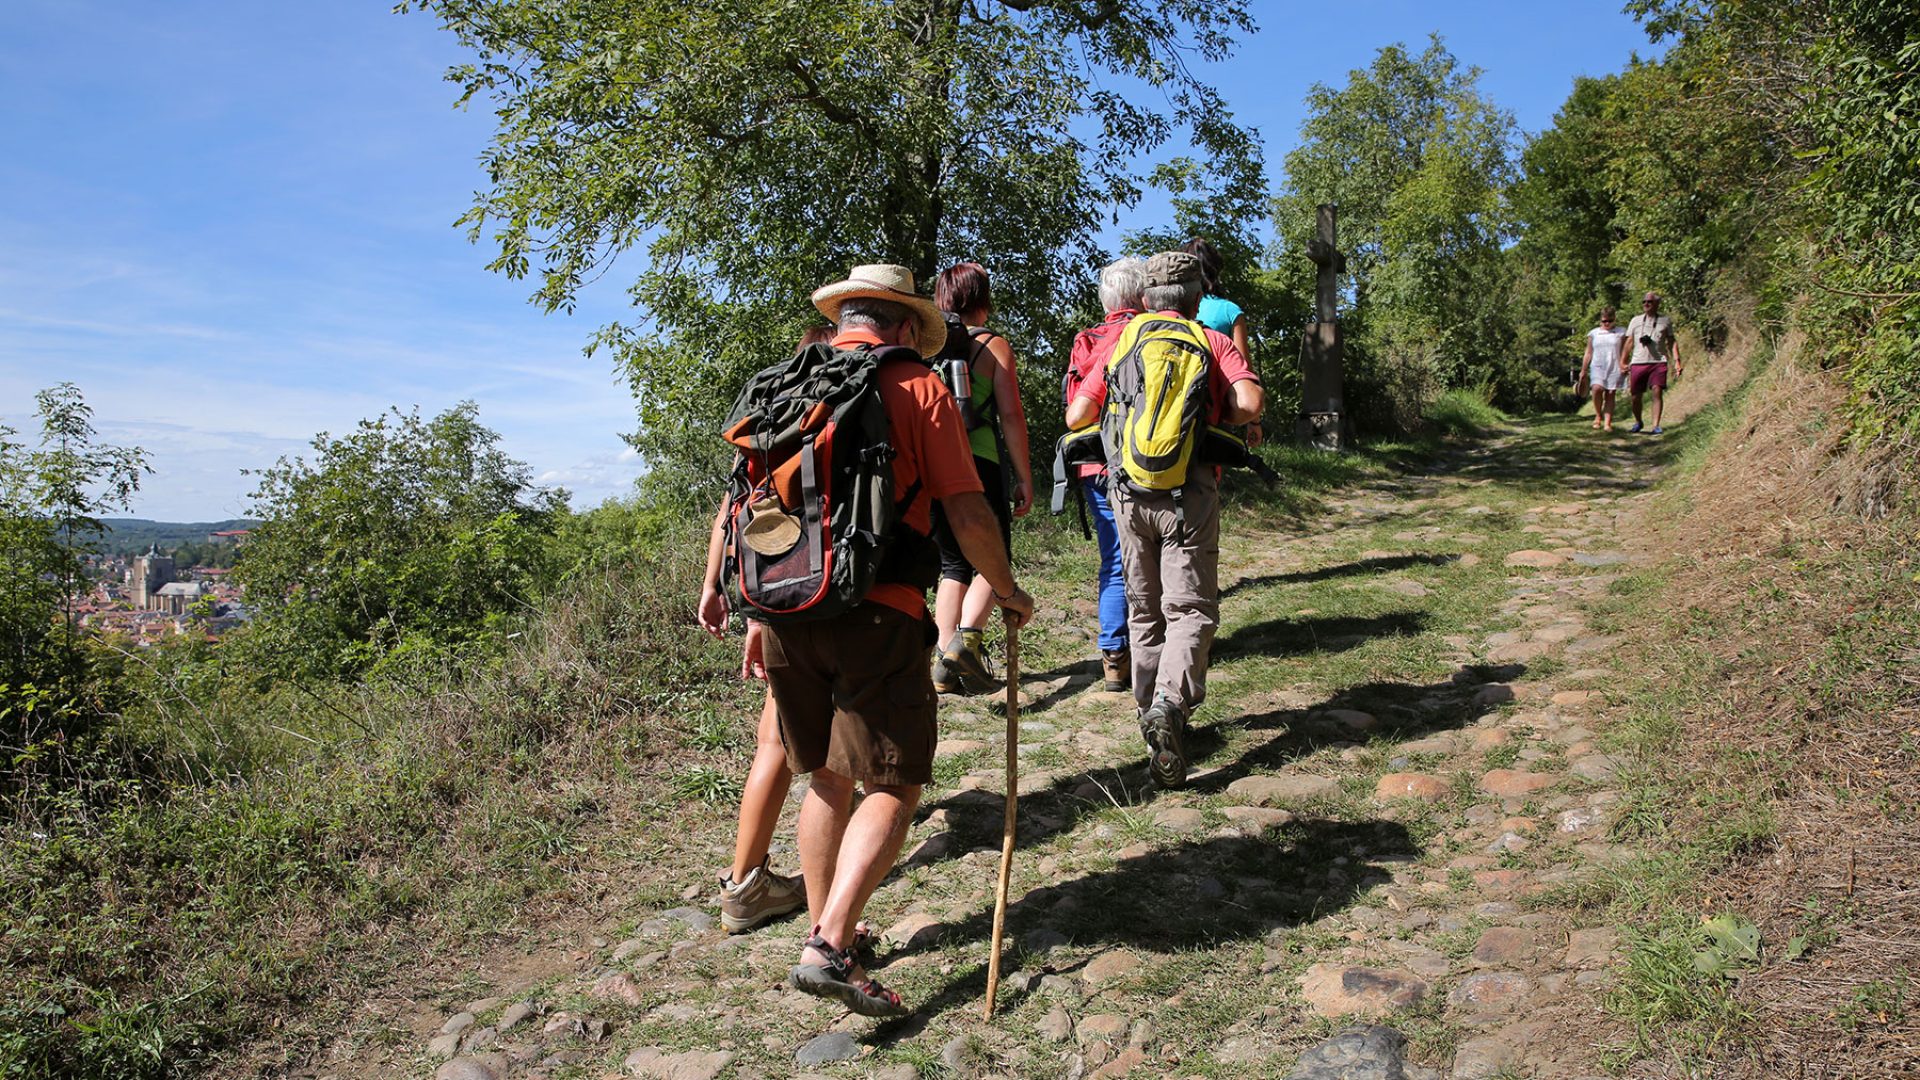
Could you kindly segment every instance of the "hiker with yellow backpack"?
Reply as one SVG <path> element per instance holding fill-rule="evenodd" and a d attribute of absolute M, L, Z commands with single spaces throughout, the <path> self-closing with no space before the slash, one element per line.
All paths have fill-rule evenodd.
<path fill-rule="evenodd" d="M 1218 621 L 1219 494 L 1218 464 L 1256 464 L 1243 443 L 1218 425 L 1245 424 L 1261 415 L 1265 391 L 1242 353 L 1229 338 L 1194 321 L 1204 289 L 1200 259 L 1186 252 L 1161 252 L 1147 260 L 1142 298 L 1144 313 L 1127 323 L 1105 368 L 1095 368 L 1075 390 L 1065 419 L 1070 429 L 1085 429 L 1098 420 L 1125 575 L 1133 688 L 1142 735 L 1150 751 L 1150 773 L 1156 786 L 1173 789 L 1185 783 L 1188 764 L 1184 740 L 1188 717 L 1204 701 L 1210 649 Z"/>

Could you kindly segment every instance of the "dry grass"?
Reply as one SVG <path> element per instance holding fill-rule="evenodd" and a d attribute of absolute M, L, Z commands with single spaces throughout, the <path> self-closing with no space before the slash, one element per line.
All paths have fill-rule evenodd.
<path fill-rule="evenodd" d="M 1685 611 L 1667 670 L 1676 687 L 1681 736 L 1668 749 L 1676 791 L 1716 789 L 1770 804 L 1773 838 L 1724 858 L 1697 883 L 1701 912 L 1739 912 L 1760 926 L 1767 955 L 1732 990 L 1731 1003 L 1747 1020 L 1705 1060 L 1677 1051 L 1669 1064 L 1644 1059 L 1634 1074 L 1689 1074 L 1703 1066 L 1712 1076 L 1890 1076 L 1910 1074 L 1920 1060 L 1920 787 L 1920 560 L 1914 558 L 1920 516 L 1900 499 L 1916 480 L 1914 446 L 1854 448 L 1841 421 L 1846 395 L 1830 376 L 1805 363 L 1791 339 L 1747 399 L 1741 419 L 1720 434 L 1685 489 L 1687 508 L 1648 537 L 1674 555 L 1664 595 Z M 1708 808 L 1724 800 L 1696 799 L 1680 812 L 1676 838 L 1709 832 Z M 1648 661 L 1659 670 L 1663 648 L 1654 648 Z"/>

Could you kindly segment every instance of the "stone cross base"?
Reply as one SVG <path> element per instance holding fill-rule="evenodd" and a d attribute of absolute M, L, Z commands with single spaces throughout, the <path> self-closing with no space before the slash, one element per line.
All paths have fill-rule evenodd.
<path fill-rule="evenodd" d="M 1304 412 L 1296 419 L 1295 432 L 1296 441 L 1317 449 L 1341 451 L 1349 442 L 1351 437 L 1347 434 L 1347 425 L 1342 414 L 1337 412 Z"/>

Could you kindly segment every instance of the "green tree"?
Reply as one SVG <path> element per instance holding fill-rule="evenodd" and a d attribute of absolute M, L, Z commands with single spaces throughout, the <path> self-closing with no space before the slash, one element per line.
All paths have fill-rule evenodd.
<path fill-rule="evenodd" d="M 528 468 L 497 448 L 498 435 L 478 422 L 476 407 L 468 401 L 430 420 L 395 409 L 339 439 L 323 433 L 313 439 L 314 459 L 284 459 L 260 472 L 250 514 L 261 521 L 238 556 L 235 572 L 256 615 L 244 638 L 250 656 L 280 674 L 298 677 L 346 677 L 360 673 L 397 649 L 440 649 L 472 644 L 495 635 L 511 616 L 528 611 L 553 573 L 547 537 L 564 510 L 564 493 L 533 487 Z"/>
<path fill-rule="evenodd" d="M 1300 257 L 1313 233 L 1317 204 L 1339 204 L 1339 244 L 1346 253 L 1352 304 L 1342 317 L 1347 350 L 1347 405 L 1366 428 L 1414 427 L 1423 403 L 1441 388 L 1494 381 L 1512 332 L 1504 316 L 1505 279 L 1500 249 L 1510 234 L 1503 193 L 1512 176 L 1513 119 L 1478 91 L 1478 69 L 1462 68 L 1436 35 L 1418 56 L 1397 44 L 1381 49 L 1369 69 L 1352 71 L 1341 89 L 1317 83 L 1310 92 L 1300 145 L 1286 157 L 1286 182 L 1273 207 L 1280 248 L 1276 267 L 1293 295 L 1312 296 L 1313 266 Z"/>
<path fill-rule="evenodd" d="M 898 261 L 926 282 L 941 265 L 968 257 L 992 272 L 999 322 L 1029 355 L 1064 350 L 1079 297 L 1100 259 L 1093 233 L 1103 216 L 1137 199 L 1144 181 L 1135 162 L 1185 126 L 1201 154 L 1236 153 L 1248 144 L 1215 92 L 1195 78 L 1193 66 L 1228 55 L 1232 35 L 1253 30 L 1244 0 L 855 0 L 827 7 L 774 0 L 415 0 L 400 6 L 434 13 L 477 57 L 449 74 L 469 98 L 490 98 L 501 125 L 484 158 L 489 181 L 463 222 L 499 247 L 491 269 L 539 280 L 533 300 L 551 310 L 571 306 L 583 283 L 609 273 L 616 257 L 639 247 L 645 260 L 629 291 L 646 321 L 605 326 L 592 344 L 611 349 L 637 396 L 641 429 L 632 439 L 650 463 L 653 491 L 686 493 L 717 481 L 724 454 L 711 433 L 746 374 L 783 355 L 814 315 L 806 296 L 859 262 Z"/>
<path fill-rule="evenodd" d="M 103 711 L 89 683 L 88 656 L 82 645 L 74 604 L 89 584 L 85 557 L 99 550 L 103 527 L 97 515 L 127 508 L 148 467 L 144 450 L 98 443 L 90 409 L 76 385 L 64 383 L 35 395 L 40 433 L 36 449 L 15 440 L 16 430 L 0 424 L 0 596 L 0 739 L 0 750 L 14 777 L 42 755 L 51 740 L 71 745 L 89 734 Z"/>

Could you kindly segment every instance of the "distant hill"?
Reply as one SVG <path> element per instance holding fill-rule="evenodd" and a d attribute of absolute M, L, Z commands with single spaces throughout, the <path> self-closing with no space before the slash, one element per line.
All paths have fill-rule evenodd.
<path fill-rule="evenodd" d="M 187 543 L 203 544 L 212 532 L 255 528 L 260 521 L 249 519 L 230 519 L 214 522 L 165 522 L 146 519 L 110 518 L 101 521 L 110 530 L 101 539 L 103 549 L 110 554 L 121 555 L 137 554 L 156 544 L 165 553 Z"/>

